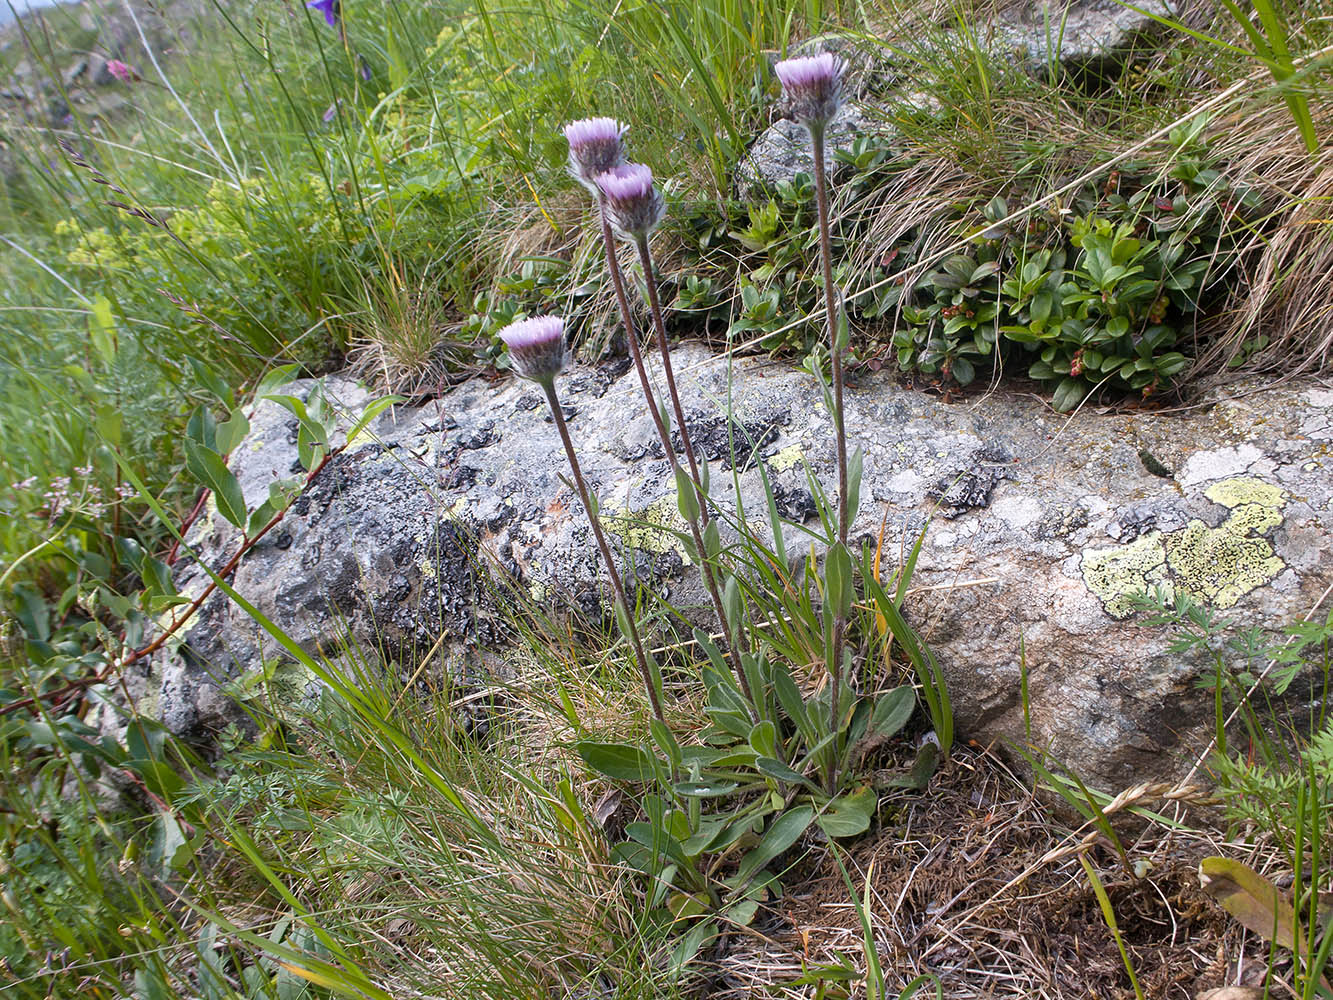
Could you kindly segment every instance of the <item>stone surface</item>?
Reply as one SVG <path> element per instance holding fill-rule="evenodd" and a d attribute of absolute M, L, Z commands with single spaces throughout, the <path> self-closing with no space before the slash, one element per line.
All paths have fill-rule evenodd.
<path fill-rule="evenodd" d="M 1167 0 L 1140 0 L 1137 11 L 1110 0 L 1031 0 L 1008 9 L 992 23 L 969 26 L 967 39 L 954 29 L 941 31 L 935 40 L 885 38 L 886 45 L 837 35 L 819 36 L 793 48 L 792 56 L 802 56 L 825 50 L 837 52 L 846 62 L 844 95 L 849 104 L 831 125 L 828 139 L 830 162 L 836 149 L 849 149 L 858 136 L 875 133 L 892 146 L 900 115 L 940 114 L 940 105 L 929 95 L 929 58 L 920 56 L 924 45 L 946 50 L 979 45 L 997 60 L 1019 63 L 1028 73 L 1076 79 L 1085 83 L 1112 83 L 1119 67 L 1136 48 L 1149 44 L 1162 25 L 1151 16 L 1173 17 L 1175 7 Z M 748 199 L 800 172 L 811 173 L 813 168 L 806 131 L 790 120 L 779 118 L 759 136 L 737 167 L 735 177 L 739 196 Z"/>
<path fill-rule="evenodd" d="M 1135 48 L 1148 43 L 1161 25 L 1151 15 L 1171 19 L 1175 14 L 1174 5 L 1166 0 L 1134 0 L 1136 10 L 1112 0 L 1069 0 L 1050 2 L 1034 1 L 1019 6 L 1009 17 L 997 21 L 992 39 L 993 51 L 1013 53 L 1032 73 L 1044 73 L 1054 69 L 1063 74 L 1104 74 L 1123 61 Z"/>
<path fill-rule="evenodd" d="M 887 517 L 886 551 L 899 551 L 930 520 L 908 613 L 928 638 L 948 677 L 961 737 L 988 743 L 1021 739 L 1020 642 L 1025 650 L 1034 741 L 1049 748 L 1091 784 L 1109 788 L 1185 771 L 1211 734 L 1212 698 L 1195 684 L 1211 668 L 1205 656 L 1169 651 L 1169 637 L 1136 621 L 1127 598 L 1153 584 L 1193 598 L 1246 625 L 1276 628 L 1306 613 L 1333 580 L 1327 549 L 1333 530 L 1333 391 L 1308 382 L 1182 412 L 1058 415 L 1032 396 L 995 393 L 949 405 L 874 375 L 849 387 L 847 425 L 865 454 L 862 506 L 853 534 L 870 538 Z M 461 385 L 434 403 L 383 414 L 367 436 L 335 459 L 235 573 L 235 587 L 308 650 L 335 651 L 347 637 L 409 670 L 445 631 L 455 671 L 478 683 L 487 668 L 477 651 L 501 651 L 511 631 L 491 580 L 510 581 L 543 605 L 596 618 L 606 615 L 595 549 L 575 498 L 561 478 L 566 470 L 553 425 L 532 385 L 506 381 Z M 679 606 L 702 607 L 697 577 L 668 527 L 676 526 L 674 491 L 640 403 L 636 377 L 619 367 L 563 375 L 560 387 L 586 473 L 600 495 L 604 517 L 643 585 Z M 242 612 L 215 595 L 176 645 L 131 686 L 175 731 L 204 745 L 239 714 L 217 685 L 258 676 L 265 660 L 295 700 L 315 689 Z M 832 429 L 811 379 L 786 367 L 747 358 L 733 363 L 735 418 L 758 448 L 786 516 L 806 520 L 815 512 L 806 484 L 806 461 L 826 485 L 834 482 Z M 727 395 L 727 362 L 687 346 L 674 357 L 690 422 L 708 440 L 714 490 L 724 507 L 734 505 L 720 403 Z M 265 402 L 232 462 L 251 504 L 295 468 L 295 424 L 286 411 Z M 212 562 L 230 553 L 236 533 L 212 513 L 191 531 L 191 542 Z M 750 512 L 762 510 L 759 469 L 738 459 L 741 490 Z M 351 383 L 331 380 L 329 392 L 354 414 L 368 397 Z M 197 568 L 181 567 L 181 584 L 193 594 L 206 582 Z M 792 525 L 787 542 L 798 552 L 806 535 Z"/>
<path fill-rule="evenodd" d="M 736 168 L 735 177 L 741 198 L 750 199 L 757 197 L 760 191 L 786 180 L 791 181 L 799 172 L 813 176 L 814 166 L 809 135 L 804 126 L 782 117 L 762 133 Z M 839 166 L 835 158 L 837 150 L 850 150 L 857 139 L 873 130 L 885 136 L 892 136 L 888 126 L 881 128 L 871 125 L 861 104 L 851 101 L 844 103 L 828 126 L 826 162 L 831 172 L 836 176 Z"/>

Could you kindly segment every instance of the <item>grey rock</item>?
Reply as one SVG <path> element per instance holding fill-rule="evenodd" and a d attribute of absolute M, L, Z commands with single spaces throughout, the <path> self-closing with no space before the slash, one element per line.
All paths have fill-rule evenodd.
<path fill-rule="evenodd" d="M 1333 562 L 1324 557 L 1333 531 L 1333 389 L 1298 382 L 1183 413 L 1113 415 L 1086 408 L 1067 418 L 1028 396 L 997 392 L 950 406 L 875 375 L 847 388 L 847 427 L 865 454 L 862 506 L 852 536 L 876 538 L 884 522 L 886 553 L 908 548 L 930 519 L 907 608 L 946 670 L 960 735 L 986 743 L 1023 740 L 1019 647 L 1025 652 L 1033 739 L 1092 784 L 1107 788 L 1184 773 L 1211 735 L 1212 697 L 1195 683 L 1212 669 L 1206 653 L 1172 651 L 1168 634 L 1140 625 L 1131 598 L 1151 586 L 1190 597 L 1244 624 L 1273 630 L 1306 614 L 1333 579 Z M 331 461 L 274 532 L 240 563 L 235 587 L 306 650 L 335 656 L 349 644 L 412 669 L 445 631 L 448 650 L 483 678 L 498 669 L 480 651 L 504 652 L 513 636 L 504 584 L 554 611 L 609 622 L 596 551 L 576 499 L 562 480 L 565 460 L 542 408 L 528 408 L 529 385 L 514 382 L 454 387 L 432 404 L 384 413 L 365 438 Z M 636 377 L 581 369 L 563 378 L 566 397 L 601 396 L 572 417 L 570 427 L 610 528 L 640 584 L 678 607 L 698 612 L 707 602 L 671 528 L 681 527 L 668 465 L 662 458 L 625 447 L 643 417 Z M 216 594 L 145 675 L 127 679 L 133 692 L 176 732 L 204 746 L 243 714 L 228 695 L 268 669 L 296 705 L 320 691 L 240 610 Z M 732 365 L 735 415 L 741 426 L 766 430 L 755 438 L 784 515 L 799 523 L 813 519 L 805 462 L 830 492 L 834 489 L 832 424 L 805 374 L 754 358 Z M 287 412 L 265 402 L 231 461 L 250 504 L 267 495 L 270 481 L 288 476 L 296 454 Z M 727 361 L 685 346 L 673 356 L 687 414 L 703 428 L 721 418 L 716 401 L 727 397 Z M 188 539 L 210 565 L 223 561 L 236 545 L 236 532 L 210 510 Z M 759 468 L 735 473 L 750 517 L 766 522 Z M 709 451 L 714 492 L 723 509 L 735 510 L 728 456 Z M 354 384 L 334 378 L 327 391 L 353 416 L 369 398 Z M 1147 471 L 1137 455 L 1144 447 L 1180 473 L 1169 481 Z M 207 580 L 195 565 L 178 572 L 183 591 L 197 594 Z M 783 530 L 791 553 L 806 551 L 808 534 L 794 523 Z"/>
<path fill-rule="evenodd" d="M 935 39 L 905 39 L 900 50 L 860 38 L 833 34 L 810 39 L 793 48 L 792 56 L 807 56 L 823 50 L 837 52 L 846 62 L 844 93 L 847 102 L 828 130 L 830 162 L 836 150 L 847 150 L 860 135 L 875 134 L 893 146 L 901 116 L 940 115 L 942 108 L 919 77 L 931 60 L 918 58 L 923 49 L 981 45 L 994 59 L 1018 63 L 1034 75 L 1110 80 L 1134 47 L 1149 44 L 1162 27 L 1151 15 L 1172 18 L 1175 6 L 1166 0 L 1141 0 L 1138 12 L 1111 0 L 1032 0 L 1009 10 L 992 23 L 973 26 L 964 41 L 954 29 L 940 33 Z M 781 182 L 792 180 L 798 172 L 813 173 L 813 163 L 805 130 L 791 120 L 778 119 L 761 134 L 738 165 L 735 178 L 739 196 L 750 200 Z"/>
<path fill-rule="evenodd" d="M 760 191 L 794 179 L 799 172 L 813 176 L 814 166 L 809 135 L 804 126 L 783 117 L 765 130 L 752 146 L 736 169 L 736 182 L 741 198 L 754 199 Z M 888 127 L 878 124 L 872 125 L 863 106 L 854 102 L 846 102 L 829 124 L 826 135 L 827 147 L 826 162 L 831 172 L 837 172 L 835 153 L 840 150 L 850 150 L 857 139 L 864 135 L 873 133 L 888 137 L 892 134 Z"/>
<path fill-rule="evenodd" d="M 997 22 L 992 40 L 993 50 L 1003 53 L 1011 52 L 1034 73 L 1081 74 L 1109 74 L 1138 46 L 1150 43 L 1163 26 L 1150 15 L 1166 18 L 1175 17 L 1175 6 L 1167 0 L 1137 0 L 1135 10 L 1111 0 L 1035 0 L 1021 6 L 1010 18 Z"/>

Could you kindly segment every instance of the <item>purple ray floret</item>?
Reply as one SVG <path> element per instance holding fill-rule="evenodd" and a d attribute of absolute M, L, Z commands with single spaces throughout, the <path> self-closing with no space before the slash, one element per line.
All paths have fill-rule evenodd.
<path fill-rule="evenodd" d="M 623 235 L 636 238 L 647 236 L 661 220 L 664 212 L 663 199 L 654 184 L 651 168 L 641 164 L 626 163 L 596 177 L 596 183 L 606 201 L 607 211 L 614 226 Z"/>
<path fill-rule="evenodd" d="M 322 12 L 329 27 L 336 27 L 339 15 L 339 0 L 310 0 L 306 6 L 312 9 L 316 9 Z"/>
<path fill-rule="evenodd" d="M 812 56 L 791 59 L 776 63 L 774 70 L 783 87 L 783 91 L 793 117 L 804 124 L 819 127 L 827 124 L 838 112 L 841 90 L 841 79 L 845 63 L 836 55 L 829 52 L 822 52 Z"/>
<path fill-rule="evenodd" d="M 509 348 L 514 369 L 521 376 L 539 382 L 550 382 L 566 365 L 566 354 L 563 337 L 564 323 L 562 318 L 555 316 L 541 316 L 514 322 L 500 331 L 499 336 Z"/>
<path fill-rule="evenodd" d="M 615 168 L 624 162 L 622 139 L 628 127 L 609 117 L 597 117 L 570 122 L 563 130 L 570 147 L 570 173 L 595 195 L 597 191 L 595 181 L 598 175 Z"/>

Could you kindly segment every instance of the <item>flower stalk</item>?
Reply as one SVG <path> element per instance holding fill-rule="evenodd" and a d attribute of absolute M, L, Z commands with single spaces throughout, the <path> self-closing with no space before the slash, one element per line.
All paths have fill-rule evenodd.
<path fill-rule="evenodd" d="M 548 316 L 514 322 L 498 334 L 509 347 L 514 367 L 518 374 L 535 382 L 542 388 L 564 448 L 575 486 L 606 569 L 621 621 L 631 645 L 655 717 L 665 724 L 655 671 L 645 650 L 611 550 L 600 524 L 596 508 L 582 472 L 555 388 L 555 377 L 565 367 L 566 359 L 563 338 L 563 319 Z"/>
<path fill-rule="evenodd" d="M 680 510 L 688 525 L 703 582 L 723 632 L 726 655 L 747 701 L 753 702 L 748 680 L 736 648 L 746 648 L 741 623 L 728 621 L 717 577 L 705 540 L 710 520 L 708 500 L 684 417 L 668 352 L 647 242 L 650 233 L 664 215 L 663 200 L 653 184 L 650 168 L 625 162 L 619 143 L 625 129 L 611 119 L 592 119 L 568 125 L 564 131 L 570 143 L 570 172 L 595 194 L 605 257 L 626 334 L 629 352 L 654 426 L 679 489 L 694 490 L 694 504 L 682 498 Z M 689 469 L 689 484 L 681 482 L 684 477 L 665 419 L 644 362 L 615 247 L 613 228 L 636 244 L 647 275 L 650 302 L 663 361 L 664 372 Z"/>
<path fill-rule="evenodd" d="M 826 160 L 826 136 L 828 124 L 836 114 L 840 104 L 843 63 L 835 54 L 824 52 L 814 56 L 786 60 L 774 66 L 792 116 L 807 128 L 811 140 L 819 234 L 820 253 L 830 351 L 839 499 L 836 552 L 831 551 L 827 560 L 844 561 L 850 519 L 848 469 L 844 415 L 842 349 L 838 317 L 839 296 L 833 281 Z M 835 735 L 827 777 L 829 795 L 837 789 L 843 653 L 847 624 L 846 605 L 840 600 L 834 610 L 831 650 L 830 724 Z"/>

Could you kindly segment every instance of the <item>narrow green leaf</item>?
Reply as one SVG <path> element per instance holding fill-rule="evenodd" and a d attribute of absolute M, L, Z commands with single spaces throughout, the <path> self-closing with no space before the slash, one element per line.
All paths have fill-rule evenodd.
<path fill-rule="evenodd" d="M 804 833 L 814 819 L 815 811 L 810 805 L 802 805 L 789 810 L 773 821 L 765 832 L 757 846 L 744 856 L 733 881 L 736 886 L 741 886 L 772 861 L 793 845 Z"/>
<path fill-rule="evenodd" d="M 903 685 L 881 695 L 876 701 L 866 735 L 869 737 L 882 739 L 896 735 L 909 720 L 916 706 L 915 689 L 909 685 Z"/>
<path fill-rule="evenodd" d="M 700 517 L 700 508 L 695 487 L 688 474 L 683 467 L 677 466 L 675 472 L 675 480 L 678 508 L 683 518 L 688 522 L 695 522 Z"/>

